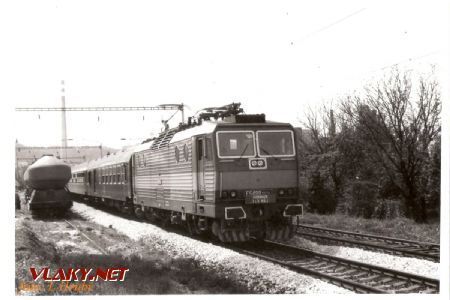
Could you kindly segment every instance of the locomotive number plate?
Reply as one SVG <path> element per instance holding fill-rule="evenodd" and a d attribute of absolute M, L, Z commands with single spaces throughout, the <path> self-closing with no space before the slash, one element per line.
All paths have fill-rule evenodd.
<path fill-rule="evenodd" d="M 246 191 L 245 203 L 248 204 L 263 204 L 275 202 L 275 201 L 274 197 L 271 197 L 271 192 L 269 191 L 252 190 L 250 191 Z"/>

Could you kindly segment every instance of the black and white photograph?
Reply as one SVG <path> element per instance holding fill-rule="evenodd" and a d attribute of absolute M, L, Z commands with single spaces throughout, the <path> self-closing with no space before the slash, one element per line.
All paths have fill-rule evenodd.
<path fill-rule="evenodd" d="M 362 0 L 275 1 L 137 0 L 89 1 L 45 0 L 41 1 L 6 1 L 0 5 L 1 66 L 4 141 L 6 169 L 2 186 L 6 191 L 4 217 L 9 225 L 4 230 L 5 256 L 9 256 L 2 294 L 13 296 L 64 296 L 211 295 L 301 295 L 435 294 L 441 299 L 449 297 L 449 76 L 450 1 Z M 15 215 L 12 219 L 12 185 L 15 190 Z"/>

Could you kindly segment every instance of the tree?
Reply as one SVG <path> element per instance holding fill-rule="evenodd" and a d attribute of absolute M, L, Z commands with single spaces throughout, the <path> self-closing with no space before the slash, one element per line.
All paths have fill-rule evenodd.
<path fill-rule="evenodd" d="M 439 135 L 434 143 L 431 148 L 431 157 L 429 165 L 426 172 L 424 180 L 426 181 L 427 189 L 427 202 L 431 212 L 435 216 L 439 216 L 440 212 L 440 177 L 441 155 L 441 136 Z"/>
<path fill-rule="evenodd" d="M 320 109 L 316 110 L 309 108 L 305 115 L 304 127 L 310 132 L 308 142 L 300 138 L 300 142 L 304 151 L 307 155 L 309 172 L 313 179 L 311 185 L 317 184 L 317 178 L 321 178 L 321 184 L 325 189 L 327 177 L 331 180 L 333 189 L 332 195 L 333 200 L 317 197 L 317 192 L 315 193 L 316 197 L 311 197 L 316 201 L 323 201 L 326 209 L 318 209 L 318 211 L 324 211 L 329 212 L 334 211 L 339 199 L 342 195 L 343 173 L 344 168 L 340 165 L 341 160 L 337 145 L 338 141 L 338 137 L 336 133 L 336 120 L 333 109 L 324 105 Z M 314 191 L 317 187 L 311 187 L 310 191 Z M 324 175 L 316 175 L 321 173 Z"/>
<path fill-rule="evenodd" d="M 401 73 L 398 69 L 394 69 L 390 77 L 374 85 L 366 86 L 364 97 L 356 96 L 349 97 L 341 103 L 341 108 L 345 121 L 361 131 L 372 160 L 381 167 L 388 178 L 401 193 L 404 204 L 406 217 L 411 217 L 418 221 L 426 221 L 426 183 L 422 180 L 425 168 L 430 157 L 430 146 L 440 132 L 440 123 L 441 101 L 437 82 L 423 77 L 419 79 L 418 87 L 415 96 L 413 91 L 412 81 L 408 73 Z"/>

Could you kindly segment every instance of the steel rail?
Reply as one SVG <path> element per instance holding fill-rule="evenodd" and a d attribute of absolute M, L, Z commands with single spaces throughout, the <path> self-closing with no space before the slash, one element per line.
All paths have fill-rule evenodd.
<path fill-rule="evenodd" d="M 377 266 L 324 254 L 319 253 L 299 247 L 296 247 L 265 240 L 267 241 L 255 241 L 236 245 L 219 243 L 220 246 L 283 266 L 299 273 L 307 274 L 336 285 L 360 293 L 439 293 L 439 280 L 418 275 Z M 96 244 L 91 240 L 94 245 Z"/>
<path fill-rule="evenodd" d="M 308 274 L 342 287 L 360 293 L 439 293 L 439 280 L 418 275 L 395 270 L 350 260 L 319 253 L 309 250 L 269 241 L 252 243 L 236 247 L 237 250 L 252 256 L 281 265 L 298 272 Z"/>
<path fill-rule="evenodd" d="M 108 252 L 105 250 L 103 248 L 90 238 L 84 233 L 76 226 L 67 220 L 65 219 L 63 220 L 70 226 L 76 230 L 82 236 L 87 240 L 99 250 L 102 254 L 107 255 L 108 255 Z"/>
<path fill-rule="evenodd" d="M 388 253 L 410 257 L 414 257 L 436 261 L 439 262 L 439 252 L 440 248 L 439 244 L 427 243 L 395 238 L 350 232 L 346 231 L 311 226 L 303 225 L 297 225 L 297 234 L 309 239 L 314 240 L 331 241 L 336 243 L 359 247 L 359 248 L 376 250 Z"/>

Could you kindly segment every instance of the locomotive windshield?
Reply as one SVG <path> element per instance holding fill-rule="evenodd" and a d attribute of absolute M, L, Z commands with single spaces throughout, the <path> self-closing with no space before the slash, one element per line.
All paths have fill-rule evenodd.
<path fill-rule="evenodd" d="M 240 132 L 232 131 L 228 131 L 224 132 L 218 132 L 217 135 L 218 153 L 219 157 L 235 157 L 239 158 L 244 157 L 252 157 L 255 155 L 254 142 L 254 133 L 251 131 L 238 131 Z"/>
<path fill-rule="evenodd" d="M 293 138 L 293 132 L 288 130 L 280 130 L 278 131 L 257 131 L 258 148 L 259 156 L 263 157 L 278 156 L 292 156 L 295 154 Z"/>

